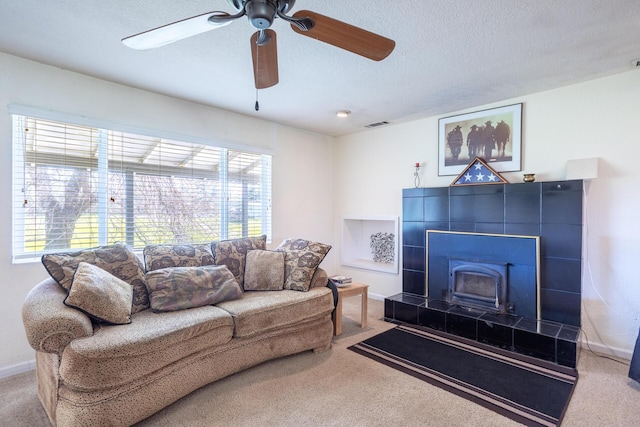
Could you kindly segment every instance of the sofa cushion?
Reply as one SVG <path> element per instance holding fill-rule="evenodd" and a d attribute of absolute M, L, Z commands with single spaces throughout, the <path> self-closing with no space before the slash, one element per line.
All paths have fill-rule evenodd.
<path fill-rule="evenodd" d="M 284 253 L 280 252 L 261 250 L 251 250 L 247 252 L 246 261 L 244 283 L 244 287 L 245 291 L 252 290 L 266 291 L 271 290 L 282 290 L 284 282 Z"/>
<path fill-rule="evenodd" d="M 229 313 L 214 306 L 204 306 L 188 310 L 159 313 L 147 310 L 132 315 L 132 323 L 124 325 L 99 325 L 92 336 L 74 340 L 63 352 L 60 367 L 61 376 L 67 386 L 85 390 L 103 389 L 132 382 L 138 378 L 143 378 L 189 355 L 214 347 L 223 345 L 231 341 L 233 330 L 233 320 Z"/>
<path fill-rule="evenodd" d="M 287 239 L 278 246 L 277 251 L 281 251 L 285 253 L 285 280 L 284 289 L 288 289 L 302 291 L 308 291 L 310 287 L 313 276 L 317 268 L 331 248 L 332 246 L 302 239 Z"/>
<path fill-rule="evenodd" d="M 94 265 L 112 274 L 118 278 L 130 284 L 133 288 L 133 304 L 132 313 L 138 312 L 149 307 L 149 300 L 144 280 L 144 272 L 142 264 L 133 251 L 123 243 L 116 244 L 78 251 L 43 255 L 42 262 L 45 268 L 54 280 L 68 291 L 77 267 L 80 262 L 86 262 Z"/>
<path fill-rule="evenodd" d="M 333 309 L 333 297 L 330 289 L 326 287 L 312 289 L 307 292 L 299 292 L 290 290 L 272 291 L 245 291 L 240 298 L 236 300 L 219 303 L 218 307 L 230 313 L 234 320 L 235 327 L 233 336 L 240 337 L 247 337 L 267 332 L 306 321 L 322 315 L 331 313 Z"/>
<path fill-rule="evenodd" d="M 131 316 L 133 293 L 133 289 L 128 283 L 89 263 L 81 262 L 76 269 L 68 294 L 64 301 L 66 305 L 80 310 L 98 322 L 116 324 L 127 324 L 131 322 Z"/>
<path fill-rule="evenodd" d="M 195 244 L 173 245 L 148 245 L 144 248 L 143 252 L 146 271 L 151 271 L 171 267 L 193 267 L 209 265 L 215 265 L 213 255 L 209 244 Z"/>
<path fill-rule="evenodd" d="M 241 287 L 244 285 L 244 278 L 246 254 L 250 250 L 266 250 L 266 234 L 258 237 L 252 237 L 218 241 L 211 244 L 215 262 L 216 265 L 223 265 L 227 266 L 234 276 Z"/>
<path fill-rule="evenodd" d="M 238 298 L 243 292 L 226 266 L 203 266 L 201 267 L 186 267 L 166 268 L 146 273 L 146 282 L 149 292 L 151 309 L 156 312 L 181 310 L 196 307 L 215 304 L 222 301 Z"/>

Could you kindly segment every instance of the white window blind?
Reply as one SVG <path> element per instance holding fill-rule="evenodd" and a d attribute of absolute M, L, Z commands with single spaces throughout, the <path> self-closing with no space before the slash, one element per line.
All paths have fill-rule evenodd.
<path fill-rule="evenodd" d="M 45 253 L 81 249 L 121 241 L 135 248 L 143 248 L 146 244 L 207 242 L 223 239 L 271 234 L 271 155 L 186 142 L 13 114 L 13 203 L 13 259 L 33 258 Z"/>

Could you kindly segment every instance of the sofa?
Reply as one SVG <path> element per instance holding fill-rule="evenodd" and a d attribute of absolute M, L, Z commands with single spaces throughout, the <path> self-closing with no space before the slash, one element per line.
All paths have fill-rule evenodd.
<path fill-rule="evenodd" d="M 214 381 L 271 359 L 306 351 L 322 352 L 330 349 L 333 333 L 332 315 L 334 300 L 325 272 L 319 265 L 331 246 L 300 239 L 287 239 L 273 251 L 266 250 L 266 237 L 262 236 L 200 245 L 153 245 L 143 249 L 144 261 L 125 245 L 119 244 L 75 252 L 45 255 L 42 261 L 50 276 L 32 288 L 23 305 L 23 321 L 27 339 L 36 352 L 36 372 L 39 398 L 52 424 L 59 426 L 126 426 L 142 420 L 195 390 Z"/>

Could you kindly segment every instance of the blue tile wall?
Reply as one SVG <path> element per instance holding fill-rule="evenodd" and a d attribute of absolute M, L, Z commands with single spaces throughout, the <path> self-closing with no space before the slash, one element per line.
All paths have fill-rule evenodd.
<path fill-rule="evenodd" d="M 426 280 L 425 271 L 420 271 L 410 270 L 403 267 L 403 292 L 419 295 L 424 295 L 426 291 L 424 291 Z"/>
<path fill-rule="evenodd" d="M 528 183 L 407 189 L 403 189 L 403 292 L 426 296 L 425 245 L 426 230 L 458 231 L 501 234 L 541 235 L 541 305 L 542 319 L 580 327 L 582 233 L 582 200 L 583 182 L 579 180 L 537 183 Z"/>
<path fill-rule="evenodd" d="M 414 246 L 421 247 L 425 247 L 425 234 L 421 232 L 426 229 L 425 222 L 403 221 L 402 226 L 402 231 L 404 239 L 403 244 L 405 246 L 413 247 Z"/>
<path fill-rule="evenodd" d="M 505 223 L 510 224 L 523 224 L 538 225 L 541 221 L 541 185 L 536 183 L 532 183 L 527 185 L 510 185 L 505 187 Z"/>

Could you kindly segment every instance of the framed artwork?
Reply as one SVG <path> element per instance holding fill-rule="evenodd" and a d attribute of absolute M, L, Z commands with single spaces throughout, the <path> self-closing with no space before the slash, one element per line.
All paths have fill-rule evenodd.
<path fill-rule="evenodd" d="M 503 172 L 521 170 L 522 103 L 453 116 L 439 119 L 439 135 L 438 139 L 439 161 L 438 176 L 460 174 L 471 161 L 477 157 L 481 159 L 496 171 Z"/>

